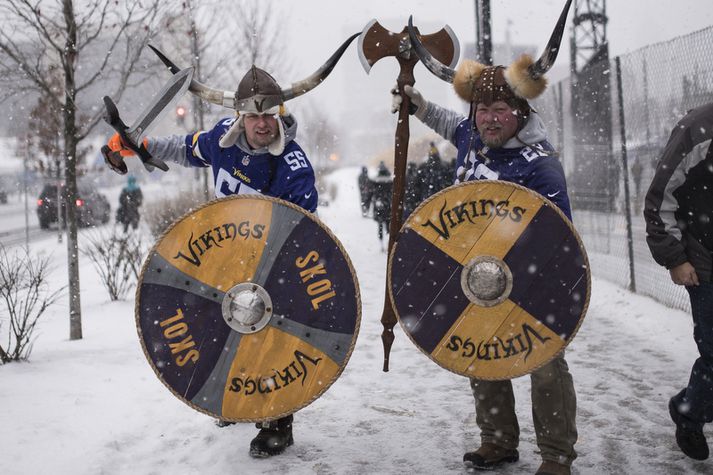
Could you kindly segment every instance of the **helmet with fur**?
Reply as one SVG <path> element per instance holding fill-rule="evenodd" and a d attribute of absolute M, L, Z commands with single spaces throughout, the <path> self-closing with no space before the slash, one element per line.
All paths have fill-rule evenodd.
<path fill-rule="evenodd" d="M 504 101 L 527 117 L 532 109 L 528 101 L 534 99 L 544 92 L 547 86 L 547 81 L 544 75 L 553 65 L 558 53 L 567 16 L 572 0 L 567 0 L 544 52 L 536 61 L 528 55 L 523 55 L 509 66 L 488 66 L 472 60 L 466 60 L 455 70 L 442 64 L 430 54 L 420 41 L 410 18 L 408 28 L 411 43 L 416 53 L 427 68 L 434 74 L 444 80 L 453 83 L 456 93 L 464 100 L 472 104 L 482 103 L 488 106 L 497 101 Z"/>

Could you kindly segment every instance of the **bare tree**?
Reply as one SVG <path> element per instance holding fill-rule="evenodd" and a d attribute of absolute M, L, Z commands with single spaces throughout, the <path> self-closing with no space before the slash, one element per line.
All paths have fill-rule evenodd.
<path fill-rule="evenodd" d="M 265 70 L 274 75 L 281 71 L 286 71 L 285 56 L 284 36 L 279 34 L 278 21 L 276 15 L 271 15 L 275 8 L 264 1 L 251 0 L 249 1 L 239 2 L 238 11 L 231 19 L 234 24 L 233 32 L 230 36 L 230 45 L 233 51 L 239 53 L 233 55 L 235 65 L 238 71 L 245 71 L 253 65 Z"/>
<path fill-rule="evenodd" d="M 6 311 L 0 313 L 0 333 L 3 337 L 0 343 L 0 364 L 28 358 L 32 348 L 34 329 L 39 319 L 49 306 L 59 298 L 63 288 L 52 291 L 48 290 L 47 275 L 49 271 L 48 258 L 31 257 L 27 252 L 23 256 L 17 252 L 9 255 L 4 247 L 0 244 L 0 301 Z M 7 329 L 2 329 L 5 324 Z"/>
<path fill-rule="evenodd" d="M 110 300 L 115 301 L 124 298 L 137 281 L 139 275 L 144 254 L 144 244 L 140 234 L 133 232 L 120 233 L 118 226 L 114 226 L 111 232 L 96 232 L 89 235 L 88 244 L 82 248 L 82 253 L 92 261 L 102 283 L 109 293 Z"/>
<path fill-rule="evenodd" d="M 140 53 L 151 35 L 160 11 L 161 0 L 117 2 L 113 0 L 84 0 L 76 7 L 74 1 L 46 2 L 39 0 L 4 0 L 0 5 L 3 27 L 0 33 L 0 72 L 7 86 L 1 94 L 10 95 L 19 91 L 33 90 L 44 94 L 50 101 L 48 113 L 59 117 L 58 122 L 61 126 L 61 143 L 66 183 L 67 227 L 70 335 L 71 340 L 82 338 L 76 210 L 77 178 L 78 144 L 88 135 L 101 119 L 102 110 L 97 107 L 89 110 L 85 120 L 79 117 L 80 98 L 91 88 L 109 76 L 115 80 L 115 87 L 108 94 L 118 101 L 127 88 L 138 61 Z M 105 44 L 103 56 L 91 56 Z M 60 81 L 60 90 L 56 90 L 58 77 Z"/>

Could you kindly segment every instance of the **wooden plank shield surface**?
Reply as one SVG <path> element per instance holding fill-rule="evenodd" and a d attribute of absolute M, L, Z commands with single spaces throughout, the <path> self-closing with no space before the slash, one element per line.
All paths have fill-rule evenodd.
<path fill-rule="evenodd" d="M 586 252 L 579 236 L 566 216 L 551 202 L 537 193 L 516 184 L 494 180 L 469 182 L 451 187 L 430 197 L 411 214 L 402 228 L 391 256 L 387 276 L 396 314 L 403 329 L 416 346 L 440 366 L 461 375 L 491 380 L 509 379 L 529 373 L 545 364 L 562 351 L 575 335 L 585 316 L 590 296 L 590 272 Z"/>
<path fill-rule="evenodd" d="M 297 411 L 321 396 L 340 375 L 347 363 L 356 342 L 361 316 L 361 306 L 358 283 L 351 262 L 338 240 L 315 216 L 286 201 L 259 195 L 240 195 L 213 201 L 178 219 L 154 245 L 143 266 L 138 285 L 135 312 L 139 338 L 147 359 L 158 377 L 177 397 L 195 409 L 221 419 L 245 422 L 269 421 Z"/>

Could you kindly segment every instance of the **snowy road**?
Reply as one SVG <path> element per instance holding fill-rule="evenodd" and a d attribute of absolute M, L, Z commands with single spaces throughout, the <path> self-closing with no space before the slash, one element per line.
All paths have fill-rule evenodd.
<path fill-rule="evenodd" d="M 143 356 L 134 325 L 133 300 L 112 303 L 94 277 L 90 263 L 81 262 L 84 340 L 69 342 L 66 300 L 54 307 L 42 323 L 30 362 L 0 366 L 0 474 L 52 473 L 57 474 L 252 474 L 256 473 L 325 474 L 423 474 L 464 473 L 461 456 L 479 444 L 468 380 L 442 369 L 424 356 L 397 327 L 390 372 L 382 373 L 381 324 L 386 255 L 380 251 L 374 222 L 359 215 L 355 168 L 335 173 L 339 195 L 318 214 L 344 245 L 357 271 L 364 310 L 357 345 L 343 374 L 322 397 L 295 415 L 295 445 L 281 456 L 265 460 L 250 459 L 247 448 L 257 429 L 246 423 L 219 429 L 209 418 L 176 399 L 157 379 Z M 713 473 L 713 463 L 689 460 L 675 447 L 674 428 L 667 415 L 667 399 L 686 382 L 695 353 L 690 316 L 594 278 L 588 315 L 567 353 L 578 396 L 578 454 L 572 472 L 580 474 L 662 474 Z M 540 461 L 534 439 L 529 400 L 529 377 L 514 381 L 521 429 L 520 461 L 501 473 L 534 473 Z M 48 239 L 32 249 L 51 253 L 58 265 L 66 261 L 64 247 Z M 65 271 L 58 269 L 55 282 L 61 284 Z M 713 432 L 707 427 L 707 437 L 713 442 Z"/>

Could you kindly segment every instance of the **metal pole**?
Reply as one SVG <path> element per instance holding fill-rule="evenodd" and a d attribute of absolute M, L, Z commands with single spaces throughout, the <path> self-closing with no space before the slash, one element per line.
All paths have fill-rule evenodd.
<path fill-rule="evenodd" d="M 477 39 L 476 46 L 476 56 L 481 64 L 489 65 L 493 65 L 492 50 L 491 19 L 490 8 L 490 0 L 476 0 L 476 35 Z"/>
<path fill-rule="evenodd" d="M 627 230 L 627 236 L 629 260 L 630 280 L 629 290 L 636 293 L 635 272 L 633 246 L 632 222 L 629 183 L 628 162 L 625 129 L 625 118 L 623 101 L 622 84 L 620 61 L 620 56 L 615 57 L 619 116 L 620 128 L 621 152 L 623 165 L 624 183 L 625 207 Z"/>
<path fill-rule="evenodd" d="M 484 60 L 486 65 L 493 65 L 492 48 L 491 18 L 490 0 L 481 0 L 483 8 L 483 18 L 482 16 L 483 24 L 483 34 L 482 57 Z"/>

